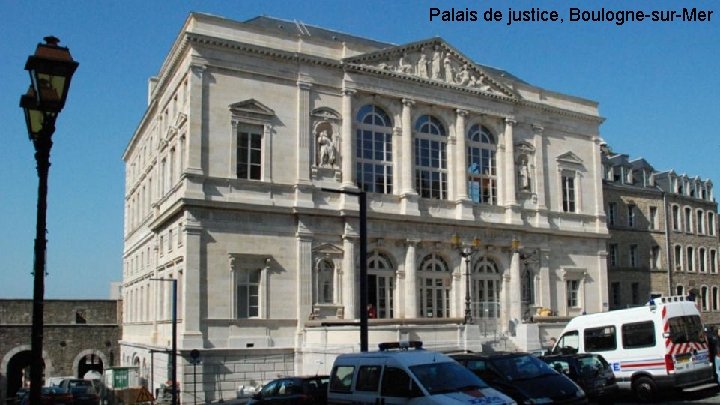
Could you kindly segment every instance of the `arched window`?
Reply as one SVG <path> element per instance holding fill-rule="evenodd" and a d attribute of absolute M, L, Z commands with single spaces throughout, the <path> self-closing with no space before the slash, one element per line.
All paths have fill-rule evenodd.
<path fill-rule="evenodd" d="M 496 144 L 495 137 L 486 127 L 475 124 L 470 129 L 467 134 L 467 158 L 468 194 L 470 199 L 475 203 L 493 204 L 497 204 L 497 185 Z"/>
<path fill-rule="evenodd" d="M 429 115 L 423 115 L 416 121 L 415 128 L 416 132 L 415 141 L 416 190 L 420 196 L 426 198 L 447 199 L 447 140 L 445 128 L 437 118 Z"/>
<path fill-rule="evenodd" d="M 317 298 L 316 302 L 322 304 L 334 303 L 334 298 L 333 291 L 335 267 L 333 261 L 329 259 L 320 259 L 317 264 L 317 291 L 316 289 Z"/>
<path fill-rule="evenodd" d="M 368 303 L 373 304 L 377 311 L 377 318 L 394 318 L 394 296 L 395 270 L 390 259 L 384 254 L 375 250 L 368 258 L 367 266 L 368 272 Z"/>
<path fill-rule="evenodd" d="M 704 311 L 708 311 L 709 309 L 709 290 L 707 286 L 702 286 L 701 289 L 701 310 Z"/>
<path fill-rule="evenodd" d="M 420 317 L 446 318 L 450 316 L 450 292 L 452 277 L 449 267 L 446 262 L 441 256 L 434 254 L 429 254 L 421 261 L 419 269 L 419 301 Z"/>
<path fill-rule="evenodd" d="M 695 271 L 694 258 L 694 251 L 693 247 L 689 246 L 687 248 L 687 271 L 691 271 L 689 272 Z"/>
<path fill-rule="evenodd" d="M 391 194 L 393 190 L 392 141 L 392 121 L 385 111 L 375 105 L 364 105 L 358 112 L 356 118 L 356 183 L 358 187 L 368 192 Z"/>
<path fill-rule="evenodd" d="M 679 245 L 675 245 L 674 250 L 674 258 L 675 270 L 680 272 L 683 268 L 682 251 L 682 247 Z"/>
<path fill-rule="evenodd" d="M 500 313 L 499 304 L 500 300 L 501 275 L 496 263 L 491 259 L 487 257 L 480 257 L 474 264 L 471 276 L 471 295 L 473 299 L 472 308 L 474 317 L 479 318 L 498 318 Z"/>
<path fill-rule="evenodd" d="M 698 267 L 699 271 L 703 273 L 707 271 L 706 264 L 706 252 L 705 248 L 699 248 L 698 251 Z"/>
<path fill-rule="evenodd" d="M 719 304 L 719 296 L 720 292 L 717 286 L 713 286 L 712 289 L 712 294 L 711 298 L 712 302 L 712 311 L 718 311 L 719 309 L 718 302 Z"/>
<path fill-rule="evenodd" d="M 680 211 L 679 206 L 673 204 L 672 209 L 673 229 L 673 230 L 678 231 L 680 230 Z"/>

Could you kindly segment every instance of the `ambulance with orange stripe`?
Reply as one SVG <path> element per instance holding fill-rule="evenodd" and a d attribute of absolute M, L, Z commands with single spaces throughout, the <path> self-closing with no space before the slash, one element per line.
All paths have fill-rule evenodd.
<path fill-rule="evenodd" d="M 619 387 L 632 390 L 641 401 L 650 401 L 655 397 L 659 389 L 670 388 L 693 391 L 715 386 L 713 371 L 701 317 L 695 302 L 680 296 L 654 298 L 644 306 L 599 313 L 577 316 L 567 324 L 553 349 L 553 353 L 584 352 L 601 354 L 612 367 Z"/>

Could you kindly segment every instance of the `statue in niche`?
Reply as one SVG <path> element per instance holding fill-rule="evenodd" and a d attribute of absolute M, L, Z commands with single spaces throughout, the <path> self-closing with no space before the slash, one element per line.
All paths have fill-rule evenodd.
<path fill-rule="evenodd" d="M 423 53 L 422 52 L 417 65 L 417 74 L 422 77 L 425 78 L 429 78 L 428 71 L 428 63 L 427 56 Z"/>
<path fill-rule="evenodd" d="M 319 150 L 317 166 L 327 166 L 331 167 L 335 165 L 336 161 L 336 146 L 327 129 L 322 129 L 317 136 L 317 142 Z"/>
<path fill-rule="evenodd" d="M 431 79 L 441 79 L 441 68 L 443 56 L 438 46 L 436 46 L 432 56 L 431 67 Z"/>
<path fill-rule="evenodd" d="M 518 182 L 520 190 L 525 191 L 530 191 L 530 173 L 528 159 L 526 155 L 522 155 L 519 157 L 518 178 Z"/>

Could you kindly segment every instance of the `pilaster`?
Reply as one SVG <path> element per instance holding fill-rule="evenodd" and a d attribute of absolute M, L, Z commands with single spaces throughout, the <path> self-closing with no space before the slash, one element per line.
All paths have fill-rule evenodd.
<path fill-rule="evenodd" d="M 356 310 L 357 306 L 356 302 L 358 298 L 356 285 L 357 272 L 355 264 L 355 242 L 358 238 L 358 235 L 349 233 L 348 226 L 346 224 L 346 230 L 343 236 L 343 257 L 342 266 L 343 268 L 342 293 L 344 308 L 344 319 L 354 319 L 359 316 Z"/>
<path fill-rule="evenodd" d="M 417 291 L 418 293 L 417 279 L 416 248 L 420 241 L 416 239 L 408 239 L 406 242 L 406 251 L 404 264 L 405 276 L 405 289 L 406 293 L 405 302 L 405 318 L 418 318 L 418 308 Z"/>
<path fill-rule="evenodd" d="M 182 274 L 184 289 L 177 294 L 185 294 L 180 301 L 182 306 L 177 312 L 183 314 L 183 329 L 178 344 L 179 348 L 203 348 L 203 339 L 200 310 L 202 302 L 207 299 L 207 292 L 201 289 L 201 281 L 202 255 L 201 257 L 203 227 L 190 216 L 184 228 L 186 242 L 185 247 L 185 268 Z M 158 285 L 167 283 L 154 283 Z"/>
<path fill-rule="evenodd" d="M 355 187 L 353 163 L 355 155 L 353 137 L 352 120 L 353 122 L 352 109 L 352 97 L 357 92 L 353 89 L 346 88 L 343 90 L 342 105 L 342 123 L 341 146 L 341 156 L 342 188 L 350 188 Z"/>
<path fill-rule="evenodd" d="M 545 145 L 543 132 L 544 128 L 538 125 L 532 125 L 533 135 L 533 139 L 535 150 L 535 189 L 537 204 L 537 214 L 535 218 L 535 226 L 541 228 L 545 228 L 549 227 L 548 213 L 546 201 L 546 196 L 545 173 L 544 169 L 545 165 Z"/>
<path fill-rule="evenodd" d="M 310 91 L 313 84 L 298 80 L 297 85 L 298 90 L 297 97 L 297 133 L 296 146 L 297 150 L 296 159 L 296 170 L 295 197 L 294 206 L 310 208 L 313 207 L 312 196 L 312 188 L 310 185 L 310 151 L 309 147 L 310 143 Z"/>
<path fill-rule="evenodd" d="M 303 329 L 305 324 L 301 321 L 307 319 L 312 310 L 312 303 L 313 299 L 312 288 L 313 283 L 312 278 L 312 234 L 306 227 L 302 220 L 303 219 L 299 219 L 296 234 L 296 255 L 297 259 L 296 278 L 296 289 L 297 293 L 296 298 L 296 316 L 298 320 L 297 325 L 298 329 Z"/>

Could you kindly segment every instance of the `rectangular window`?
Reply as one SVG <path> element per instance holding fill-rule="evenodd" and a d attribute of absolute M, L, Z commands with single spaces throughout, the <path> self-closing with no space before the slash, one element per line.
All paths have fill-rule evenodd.
<path fill-rule="evenodd" d="M 596 352 L 614 350 L 617 348 L 616 330 L 614 326 L 605 326 L 597 328 L 591 328 L 585 329 L 584 340 L 585 352 Z"/>
<path fill-rule="evenodd" d="M 247 126 L 243 125 L 238 127 L 237 142 L 237 164 L 236 173 L 238 178 L 242 179 L 261 180 L 261 154 L 262 126 Z"/>
<path fill-rule="evenodd" d="M 579 294 L 579 280 L 566 280 L 567 298 L 567 304 L 568 308 L 579 308 L 578 292 Z"/>
<path fill-rule="evenodd" d="M 608 265 L 611 267 L 617 267 L 618 265 L 618 245 L 613 243 L 609 245 L 608 256 Z"/>
<path fill-rule="evenodd" d="M 635 212 L 636 206 L 632 204 L 631 204 L 627 206 L 628 212 L 628 227 L 634 227 L 636 222 L 635 217 Z"/>
<path fill-rule="evenodd" d="M 629 246 L 629 267 L 633 268 L 637 268 L 638 266 L 638 245 L 634 244 Z"/>
<path fill-rule="evenodd" d="M 259 293 L 261 269 L 253 269 L 255 270 L 237 271 L 236 290 L 236 316 L 238 319 L 259 317 Z"/>
<path fill-rule="evenodd" d="M 649 210 L 649 223 L 648 225 L 651 230 L 659 229 L 657 210 L 657 207 L 650 207 Z"/>
<path fill-rule="evenodd" d="M 611 203 L 608 203 L 608 210 L 607 217 L 608 225 L 615 225 L 617 216 L 617 203 L 613 202 L 609 202 Z"/>
<path fill-rule="evenodd" d="M 653 269 L 659 269 L 661 265 L 660 254 L 660 248 L 659 246 L 655 246 L 651 248 L 650 255 L 650 268 Z"/>
<path fill-rule="evenodd" d="M 575 177 L 570 174 L 564 173 L 562 176 L 562 187 L 563 209 L 564 212 L 576 212 L 576 205 L 575 182 Z"/>
<path fill-rule="evenodd" d="M 634 281 L 631 285 L 631 289 L 632 305 L 639 305 L 639 296 L 640 298 L 639 289 L 639 283 L 635 282 Z"/>
<path fill-rule="evenodd" d="M 611 294 L 612 304 L 615 308 L 619 307 L 621 302 L 620 289 L 620 283 L 618 282 L 612 282 L 611 285 Z"/>
<path fill-rule="evenodd" d="M 646 322 L 642 322 L 626 324 L 621 326 L 622 334 L 622 340 L 623 348 L 627 349 L 647 347 L 654 347 L 656 342 L 655 337 L 655 327 L 653 321 L 648 321 Z"/>

